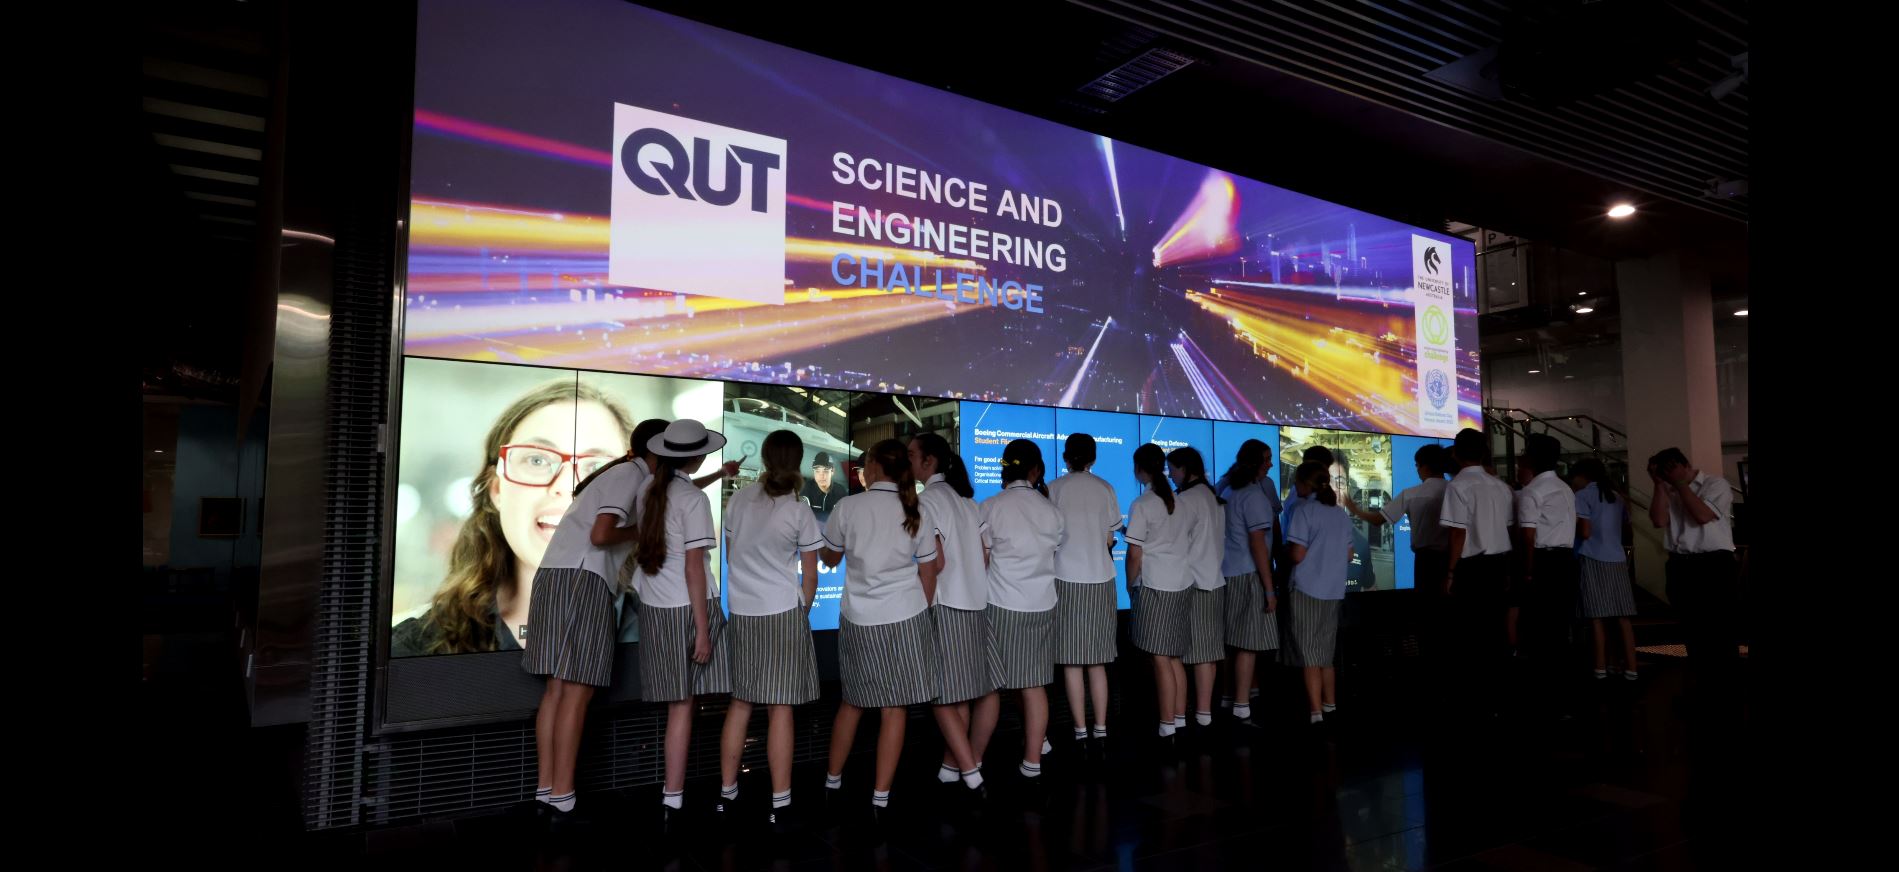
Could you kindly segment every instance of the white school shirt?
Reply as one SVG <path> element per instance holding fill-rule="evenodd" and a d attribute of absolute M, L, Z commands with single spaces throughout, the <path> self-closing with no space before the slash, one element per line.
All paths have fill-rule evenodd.
<path fill-rule="evenodd" d="M 1715 517 L 1709 524 L 1697 525 L 1690 520 L 1676 487 L 1668 486 L 1666 492 L 1669 509 L 1669 522 L 1665 532 L 1666 551 L 1677 554 L 1693 554 L 1735 550 L 1731 523 L 1733 500 L 1732 488 L 1726 479 L 1698 472 L 1689 488 L 1714 511 Z"/>
<path fill-rule="evenodd" d="M 928 608 L 916 564 L 934 560 L 936 525 L 919 501 L 920 521 L 916 535 L 904 530 L 905 515 L 895 483 L 881 480 L 858 494 L 848 496 L 836 503 L 823 529 L 826 547 L 846 554 L 847 574 L 841 609 L 843 618 L 861 627 L 906 621 Z"/>
<path fill-rule="evenodd" d="M 1054 570 L 1056 578 L 1071 583 L 1104 583 L 1116 580 L 1111 550 L 1114 532 L 1122 527 L 1123 521 L 1117 497 L 1111 484 L 1090 472 L 1080 471 L 1066 474 L 1049 483 L 1049 498 L 1061 513 L 1064 529 L 1062 540 L 1055 554 Z"/>
<path fill-rule="evenodd" d="M 1537 530 L 1535 548 L 1573 548 L 1576 531 L 1576 508 L 1574 491 L 1552 470 L 1538 474 L 1517 493 L 1517 523 L 1520 528 Z"/>
<path fill-rule="evenodd" d="M 1447 485 L 1440 520 L 1441 526 L 1466 530 L 1467 535 L 1461 557 L 1510 553 L 1512 549 L 1508 532 L 1513 516 L 1514 494 L 1507 484 L 1485 472 L 1480 465 L 1463 468 Z"/>
<path fill-rule="evenodd" d="M 980 506 L 985 542 L 991 550 L 988 574 L 988 603 L 1004 609 L 1019 612 L 1044 612 L 1054 608 L 1057 601 L 1055 586 L 1055 551 L 1063 536 L 1063 516 L 1053 503 L 1025 481 L 1012 481 L 999 493 L 983 501 Z"/>
<path fill-rule="evenodd" d="M 634 544 L 630 542 L 604 548 L 594 546 L 591 541 L 591 531 L 598 516 L 604 514 L 619 517 L 617 526 L 623 528 L 634 526 L 637 521 L 636 500 L 650 476 L 643 461 L 636 459 L 609 468 L 592 481 L 573 501 L 558 523 L 540 564 L 541 568 L 586 570 L 602 578 L 612 592 L 618 593 L 623 568 Z"/>
<path fill-rule="evenodd" d="M 776 496 L 768 495 L 763 484 L 755 483 L 732 495 L 724 514 L 728 604 L 733 614 L 752 616 L 777 615 L 802 605 L 803 591 L 802 554 L 820 550 L 823 546 L 822 533 L 811 508 L 795 492 Z"/>
<path fill-rule="evenodd" d="M 1414 552 L 1426 550 L 1447 551 L 1449 546 L 1449 530 L 1440 522 L 1447 482 L 1441 476 L 1434 476 L 1400 492 L 1396 499 L 1386 503 L 1380 510 L 1388 522 L 1394 525 L 1407 514 L 1411 520 L 1411 548 Z"/>
<path fill-rule="evenodd" d="M 983 610 L 988 602 L 988 580 L 983 558 L 983 528 L 977 504 L 971 499 L 962 496 L 949 486 L 941 473 L 929 478 L 918 500 L 922 513 L 936 523 L 933 534 L 941 537 L 945 563 L 937 578 L 936 603 L 965 611 Z"/>
<path fill-rule="evenodd" d="M 1189 575 L 1195 587 L 1201 590 L 1215 590 L 1225 586 L 1225 579 L 1221 572 L 1224 555 L 1225 525 L 1224 509 L 1211 487 L 1196 485 L 1176 494 L 1176 515 L 1184 515 L 1183 520 L 1188 523 L 1188 554 Z"/>
<path fill-rule="evenodd" d="M 667 492 L 664 542 L 666 555 L 658 573 L 648 574 L 641 568 L 635 568 L 634 577 L 641 604 L 658 608 L 674 608 L 690 604 L 685 568 L 686 552 L 690 549 L 717 549 L 718 543 L 707 495 L 682 472 L 675 471 Z M 640 490 L 637 507 L 641 517 L 646 511 L 649 489 Z M 710 555 L 703 555 L 699 558 L 706 561 L 707 597 L 711 595 Z M 587 490 L 599 485 L 598 481 Z"/>
<path fill-rule="evenodd" d="M 1164 592 L 1173 592 L 1188 589 L 1193 583 L 1188 562 L 1188 525 L 1176 495 L 1175 513 L 1170 514 L 1164 501 L 1148 486 L 1130 507 L 1128 525 L 1125 538 L 1129 545 L 1142 547 L 1142 557 L 1138 587 Z"/>

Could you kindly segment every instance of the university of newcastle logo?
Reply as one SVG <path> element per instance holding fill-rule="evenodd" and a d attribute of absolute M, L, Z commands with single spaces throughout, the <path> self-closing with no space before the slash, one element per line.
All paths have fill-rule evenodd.
<path fill-rule="evenodd" d="M 1420 433 L 1449 437 L 1457 431 L 1455 308 L 1448 243 L 1414 234 L 1412 289 L 1416 354 L 1416 386 Z"/>

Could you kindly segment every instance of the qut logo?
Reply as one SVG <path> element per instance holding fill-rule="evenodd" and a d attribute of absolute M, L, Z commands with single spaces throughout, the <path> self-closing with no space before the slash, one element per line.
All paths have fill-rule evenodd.
<path fill-rule="evenodd" d="M 614 166 L 612 182 L 609 281 L 620 286 L 777 304 L 784 301 L 786 140 L 623 104 L 614 105 Z"/>
<path fill-rule="evenodd" d="M 768 212 L 768 173 L 780 168 L 781 154 L 730 144 L 725 148 L 724 189 L 719 189 L 710 181 L 711 141 L 702 137 L 693 137 L 690 157 L 681 142 L 663 129 L 649 127 L 634 131 L 621 145 L 621 167 L 633 184 L 643 192 L 657 196 L 671 194 L 685 200 L 699 199 L 716 206 L 727 206 L 738 201 L 742 184 L 750 186 L 750 210 L 762 213 Z M 657 146 L 665 154 L 665 162 L 653 161 L 650 168 L 640 165 L 646 146 Z M 750 168 L 749 179 L 742 181 L 741 162 Z"/>

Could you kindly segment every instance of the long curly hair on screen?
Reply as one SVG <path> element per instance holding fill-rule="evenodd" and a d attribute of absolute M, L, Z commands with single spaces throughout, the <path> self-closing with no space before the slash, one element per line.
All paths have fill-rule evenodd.
<path fill-rule="evenodd" d="M 452 546 L 447 574 L 434 596 L 425 620 L 434 626 L 429 654 L 467 653 L 497 650 L 495 627 L 501 588 L 515 583 L 516 557 L 506 541 L 491 493 L 498 476 L 496 458 L 522 421 L 537 410 L 556 403 L 597 403 L 610 411 L 625 433 L 635 429 L 634 418 L 621 403 L 599 389 L 569 377 L 533 388 L 504 410 L 491 427 L 483 443 L 479 470 L 470 487 L 472 509 Z"/>

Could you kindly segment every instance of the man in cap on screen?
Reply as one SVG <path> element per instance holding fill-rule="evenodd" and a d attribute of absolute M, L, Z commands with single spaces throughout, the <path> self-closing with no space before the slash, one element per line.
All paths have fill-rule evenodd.
<path fill-rule="evenodd" d="M 801 494 L 804 501 L 809 504 L 820 524 L 826 521 L 832 508 L 849 493 L 845 484 L 835 478 L 835 466 L 830 453 L 819 451 L 811 463 L 810 473 L 806 479 Z"/>

